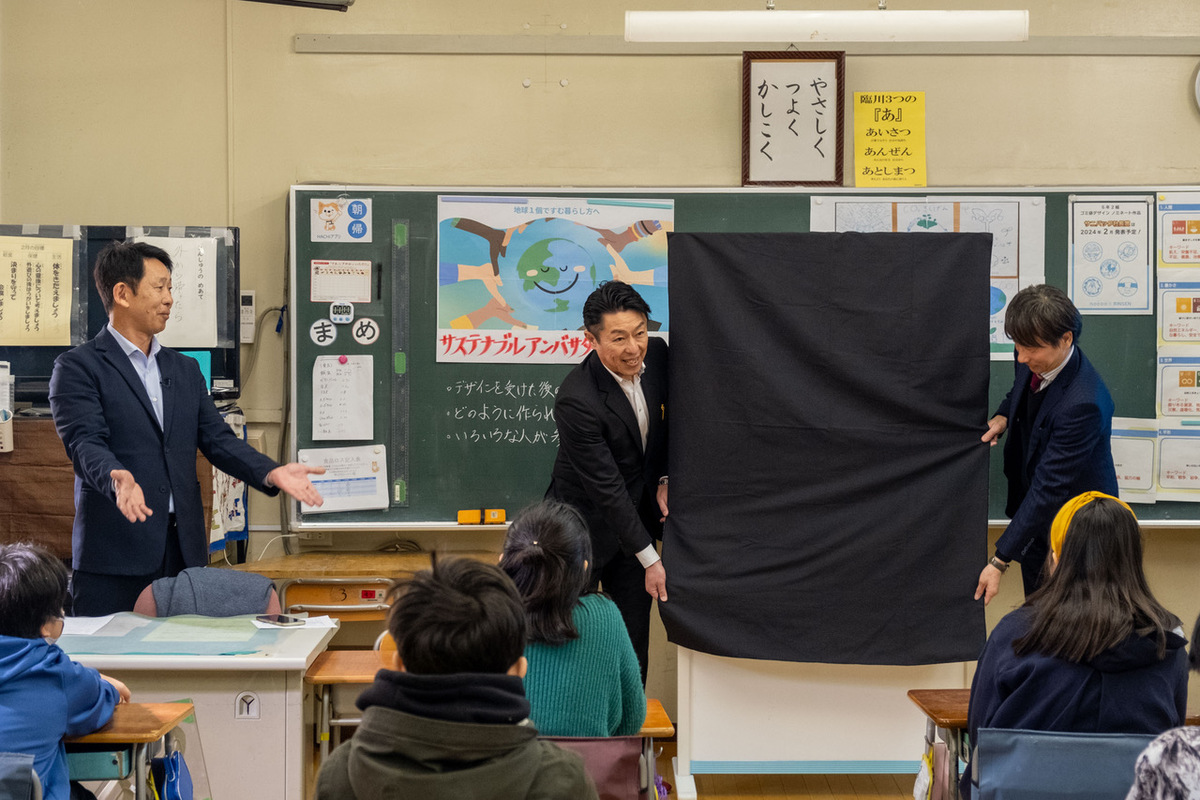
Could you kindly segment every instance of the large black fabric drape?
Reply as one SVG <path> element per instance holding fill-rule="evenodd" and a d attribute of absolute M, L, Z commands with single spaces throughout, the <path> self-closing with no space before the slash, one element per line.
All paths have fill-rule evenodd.
<path fill-rule="evenodd" d="M 669 242 L 671 323 L 670 510 L 662 549 L 670 600 L 659 607 L 671 642 L 716 655 L 811 662 L 905 665 L 975 659 L 986 635 L 982 603 L 972 599 L 979 571 L 986 562 L 988 447 L 980 442 L 987 415 L 990 234 L 813 233 L 805 234 L 671 234 Z"/>

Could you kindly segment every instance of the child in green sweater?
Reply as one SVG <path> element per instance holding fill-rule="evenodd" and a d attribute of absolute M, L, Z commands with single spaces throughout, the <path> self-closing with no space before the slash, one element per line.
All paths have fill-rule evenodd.
<path fill-rule="evenodd" d="M 542 736 L 597 737 L 637 734 L 645 720 L 646 702 L 637 659 L 620 613 L 613 602 L 602 594 L 585 592 L 592 549 L 585 519 L 573 506 L 554 501 L 544 501 L 522 510 L 510 524 L 499 565 L 514 581 L 523 599 L 529 625 L 529 640 L 524 653 L 529 664 L 524 687 L 532 708 L 531 717 Z"/>

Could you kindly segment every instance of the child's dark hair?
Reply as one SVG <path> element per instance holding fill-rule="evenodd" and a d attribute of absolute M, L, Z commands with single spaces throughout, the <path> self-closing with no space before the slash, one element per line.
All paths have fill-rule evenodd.
<path fill-rule="evenodd" d="M 530 641 L 557 644 L 579 637 L 573 619 L 573 612 L 588 583 L 588 567 L 592 556 L 590 539 L 586 522 L 578 510 L 568 504 L 548 500 L 527 507 L 514 518 L 507 533 L 501 558 L 501 567 L 514 581 L 523 599 L 529 623 Z"/>
<path fill-rule="evenodd" d="M 412 579 L 397 583 L 388 595 L 393 604 L 388 619 L 388 627 L 406 671 L 413 674 L 505 673 L 522 657 L 526 641 L 526 620 L 520 597 L 512 581 L 496 566 L 462 558 L 439 559 L 431 570 L 421 570 Z"/>
<path fill-rule="evenodd" d="M 62 562 L 39 546 L 26 543 L 0 544 L 0 635 L 29 639 L 41 638 L 44 624 L 62 616 L 68 594 L 68 573 Z"/>
<path fill-rule="evenodd" d="M 1144 574 L 1142 533 L 1133 512 L 1115 499 L 1100 497 L 1077 509 L 1066 531 L 1056 568 L 1044 585 L 1024 602 L 1033 610 L 1029 631 L 1012 643 L 1017 656 L 1035 652 L 1077 663 L 1089 661 L 1133 634 L 1155 640 L 1159 660 L 1166 656 L 1167 635 L 1181 622 L 1156 600 Z"/>

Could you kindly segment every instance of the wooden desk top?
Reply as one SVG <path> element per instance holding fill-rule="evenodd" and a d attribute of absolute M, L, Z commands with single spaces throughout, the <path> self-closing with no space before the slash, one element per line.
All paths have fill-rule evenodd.
<path fill-rule="evenodd" d="M 307 671 L 304 682 L 311 685 L 354 684 L 367 684 L 372 682 L 377 671 L 382 668 L 391 668 L 390 653 L 385 651 L 365 650 L 327 650 L 319 655 Z M 642 737 L 667 738 L 675 735 L 675 729 L 659 699 L 647 699 L 646 718 L 639 733 Z"/>
<path fill-rule="evenodd" d="M 908 691 L 907 695 L 921 710 L 926 716 L 933 720 L 938 727 L 954 730 L 966 729 L 967 725 L 970 689 L 931 689 L 921 690 L 915 689 Z M 1200 713 L 1188 712 L 1185 721 L 1185 725 L 1200 725 Z"/>
<path fill-rule="evenodd" d="M 301 554 L 276 557 L 233 566 L 235 570 L 261 574 L 273 580 L 301 578 L 350 578 L 381 577 L 392 578 L 410 575 L 414 572 L 432 567 L 432 557 L 430 553 L 399 553 L 365 552 L 329 553 L 306 552 Z"/>
<path fill-rule="evenodd" d="M 675 735 L 675 730 L 659 699 L 648 698 L 646 718 L 639 733 L 641 737 L 668 738 Z"/>
<path fill-rule="evenodd" d="M 69 743 L 108 744 L 137 744 L 154 742 L 176 727 L 195 710 L 192 703 L 123 703 L 116 706 L 111 721 L 99 730 L 84 736 L 64 739 Z"/>
<path fill-rule="evenodd" d="M 306 672 L 304 682 L 311 685 L 344 684 L 367 684 L 372 682 L 377 671 L 382 668 L 391 668 L 391 652 L 372 650 L 327 650 L 320 654 Z"/>
<path fill-rule="evenodd" d="M 926 716 L 933 720 L 938 727 L 954 730 L 966 729 L 970 689 L 914 689 L 907 692 L 908 697 L 917 705 Z"/>

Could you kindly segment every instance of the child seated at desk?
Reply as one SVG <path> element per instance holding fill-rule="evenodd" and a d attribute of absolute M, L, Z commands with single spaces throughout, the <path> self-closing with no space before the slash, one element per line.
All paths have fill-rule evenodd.
<path fill-rule="evenodd" d="M 466 559 L 448 559 L 396 586 L 387 626 L 396 643 L 395 670 L 380 669 L 373 684 L 357 699 L 363 722 L 351 740 L 336 748 L 319 771 L 315 800 L 373 800 L 380 797 L 411 797 L 429 800 L 470 798 L 503 800 L 573 798 L 596 800 L 596 791 L 579 757 L 540 739 L 529 718 L 529 704 L 524 692 L 526 620 L 517 589 L 498 567 Z"/>
<path fill-rule="evenodd" d="M 130 692 L 123 683 L 72 661 L 54 642 L 63 633 L 63 610 L 67 597 L 68 576 L 63 563 L 38 547 L 26 544 L 1 544 L 0 549 L 0 751 L 31 754 L 46 800 L 65 800 L 69 797 L 89 797 L 90 792 L 69 781 L 63 737 L 89 734 L 109 722 L 116 704 L 129 700 Z"/>
<path fill-rule="evenodd" d="M 1200 726 L 1188 725 L 1169 730 L 1155 739 L 1139 757 L 1135 770 L 1135 780 L 1125 800 L 1200 800 Z M 1189 661 L 1192 672 L 1200 672 L 1200 617 L 1198 617 L 1193 629 L 1190 646 Z"/>
<path fill-rule="evenodd" d="M 1132 510 L 1121 500 L 1099 492 L 1087 492 L 1068 501 L 1053 520 L 1050 534 L 1049 579 L 1017 609 L 1000 620 L 984 647 L 972 685 L 968 713 L 968 731 L 973 742 L 980 727 L 1047 731 L 1158 734 L 1185 721 L 1187 687 L 1187 656 L 1179 620 L 1152 595 L 1143 571 L 1142 534 Z M 965 799 L 973 789 L 969 767 L 960 784 Z"/>
<path fill-rule="evenodd" d="M 543 501 L 521 511 L 509 526 L 499 565 L 513 580 L 524 600 L 530 633 L 525 653 L 529 665 L 524 687 L 531 705 L 531 717 L 542 735 L 574 737 L 630 736 L 639 732 L 647 712 L 638 661 L 620 612 L 614 602 L 600 593 L 585 593 L 592 547 L 585 520 L 574 507 L 557 501 Z"/>

